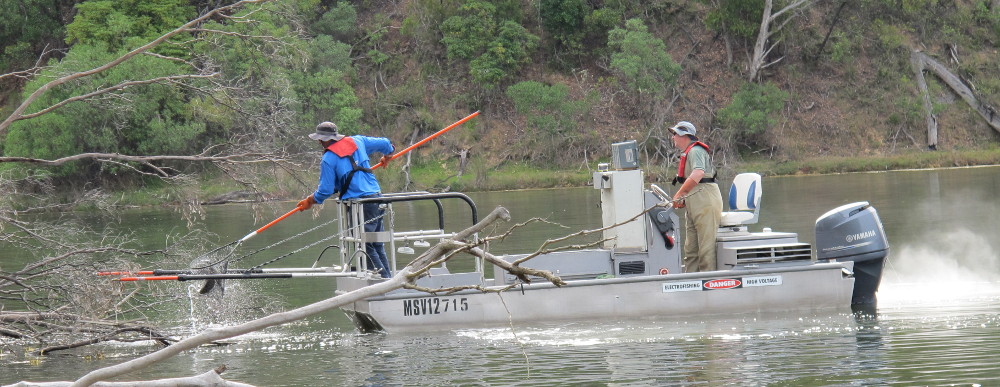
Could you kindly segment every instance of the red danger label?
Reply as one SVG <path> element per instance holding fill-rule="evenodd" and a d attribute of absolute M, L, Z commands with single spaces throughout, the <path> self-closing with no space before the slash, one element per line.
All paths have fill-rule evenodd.
<path fill-rule="evenodd" d="M 731 278 L 729 279 L 724 279 L 704 280 L 702 286 L 704 290 L 716 290 L 727 289 L 740 288 L 742 285 L 742 281 L 739 279 Z"/>

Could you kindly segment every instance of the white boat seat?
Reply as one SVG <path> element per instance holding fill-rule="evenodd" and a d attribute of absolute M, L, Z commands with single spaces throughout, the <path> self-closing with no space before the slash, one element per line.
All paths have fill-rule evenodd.
<path fill-rule="evenodd" d="M 757 223 L 759 216 L 759 206 L 762 194 L 761 177 L 758 173 L 741 173 L 734 178 L 733 183 L 730 189 L 728 201 L 730 212 L 722 212 L 722 218 L 720 224 L 721 227 L 730 227 Z"/>

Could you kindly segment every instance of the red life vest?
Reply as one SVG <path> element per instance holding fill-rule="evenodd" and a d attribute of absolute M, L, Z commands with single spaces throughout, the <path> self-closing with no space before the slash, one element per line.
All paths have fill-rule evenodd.
<path fill-rule="evenodd" d="M 686 159 L 688 154 L 695 146 L 699 146 L 703 148 L 708 152 L 710 152 L 708 145 L 702 142 L 698 141 L 693 141 L 684 151 L 680 157 L 678 165 L 678 171 L 677 175 L 673 180 L 673 184 L 682 183 L 686 180 L 685 174 L 686 168 Z M 709 180 L 714 182 L 714 177 Z M 703 178 L 704 181 L 707 178 Z"/>
<path fill-rule="evenodd" d="M 354 140 L 350 137 L 347 137 L 335 142 L 326 148 L 326 150 L 330 151 L 341 157 L 346 157 L 352 155 L 358 148 Z"/>

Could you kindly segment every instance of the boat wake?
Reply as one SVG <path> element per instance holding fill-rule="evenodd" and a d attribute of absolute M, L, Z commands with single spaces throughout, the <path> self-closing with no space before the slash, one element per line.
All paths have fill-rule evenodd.
<path fill-rule="evenodd" d="M 960 302 L 980 302 L 984 300 L 1000 300 L 1000 253 L 990 242 L 988 237 L 967 229 L 957 229 L 951 231 L 929 234 L 919 239 L 921 243 L 902 245 L 888 262 L 883 282 L 878 293 L 879 307 L 921 304 L 936 304 Z"/>

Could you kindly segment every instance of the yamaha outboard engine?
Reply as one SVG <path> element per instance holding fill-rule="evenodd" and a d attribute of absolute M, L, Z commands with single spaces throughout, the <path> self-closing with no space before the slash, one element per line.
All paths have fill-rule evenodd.
<path fill-rule="evenodd" d="M 835 259 L 841 261 L 854 261 L 854 272 L 855 282 L 852 299 L 852 305 L 863 304 L 875 304 L 876 300 L 875 295 L 880 283 L 885 258 L 888 254 L 889 246 L 880 220 L 875 209 L 867 202 L 858 202 L 841 206 L 830 211 L 818 218 L 815 224 L 817 260 Z"/>

